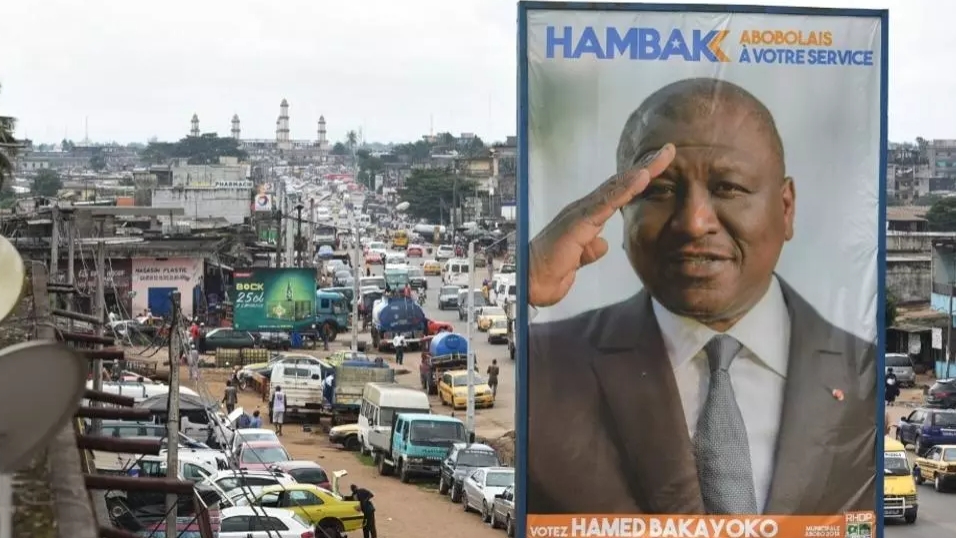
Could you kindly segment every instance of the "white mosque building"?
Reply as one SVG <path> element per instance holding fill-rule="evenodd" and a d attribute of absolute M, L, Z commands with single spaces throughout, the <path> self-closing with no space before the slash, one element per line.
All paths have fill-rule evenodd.
<path fill-rule="evenodd" d="M 230 136 L 240 142 L 240 147 L 251 155 L 272 155 L 276 154 L 292 159 L 321 160 L 329 154 L 330 146 L 327 136 L 326 119 L 321 115 L 318 121 L 317 138 L 313 140 L 292 139 L 290 135 L 290 105 L 284 97 L 279 105 L 279 113 L 276 123 L 275 139 L 243 139 L 241 135 L 241 122 L 238 114 L 234 114 L 231 120 Z M 201 136 L 198 114 L 194 114 L 191 119 L 189 135 L 194 136 Z"/>

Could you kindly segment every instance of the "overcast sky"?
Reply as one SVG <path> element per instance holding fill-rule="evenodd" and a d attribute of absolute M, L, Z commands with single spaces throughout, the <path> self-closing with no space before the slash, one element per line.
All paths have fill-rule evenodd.
<path fill-rule="evenodd" d="M 242 119 L 243 138 L 274 138 L 278 106 L 283 97 L 289 100 L 292 138 L 315 139 L 319 114 L 326 116 L 330 140 L 340 140 L 346 131 L 363 129 L 367 141 L 409 141 L 433 131 L 474 132 L 490 142 L 515 133 L 516 79 L 516 2 L 509 0 L 165 0 L 161 2 L 136 0 L 32 0 L 7 3 L 2 10 L 4 51 L 0 55 L 0 113 L 19 118 L 18 134 L 37 141 L 82 140 L 86 124 L 92 141 L 144 142 L 152 136 L 172 141 L 186 135 L 193 112 L 199 115 L 202 131 L 227 135 L 233 113 Z M 890 8 L 890 139 L 956 138 L 956 78 L 951 59 L 956 2 L 917 0 L 818 0 L 762 3 L 838 7 Z"/>

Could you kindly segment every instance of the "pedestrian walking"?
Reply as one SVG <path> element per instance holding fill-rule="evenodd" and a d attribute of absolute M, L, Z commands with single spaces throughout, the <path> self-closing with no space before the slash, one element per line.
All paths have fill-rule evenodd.
<path fill-rule="evenodd" d="M 500 369 L 497 364 L 497 360 L 493 359 L 491 365 L 487 368 L 488 384 L 492 391 L 493 398 L 496 398 L 497 388 L 498 384 L 498 380 Z"/>
<path fill-rule="evenodd" d="M 193 343 L 190 348 L 187 360 L 189 368 L 189 375 L 191 381 L 199 381 L 199 353 L 195 343 Z"/>
<path fill-rule="evenodd" d="M 351 493 L 348 498 L 354 501 L 358 501 L 360 510 L 363 516 L 363 538 L 377 538 L 377 533 L 375 517 L 375 508 L 371 500 L 375 495 L 367 489 L 358 487 L 355 483 L 350 485 Z"/>
<path fill-rule="evenodd" d="M 395 350 L 396 364 L 401 365 L 403 364 L 404 353 L 405 347 L 405 339 L 404 335 L 400 334 L 396 334 L 392 342 Z"/>
<path fill-rule="evenodd" d="M 284 420 L 284 415 L 286 408 L 286 396 L 282 391 L 281 386 L 276 386 L 275 392 L 273 396 L 271 404 L 272 412 L 272 422 L 277 435 L 282 436 L 282 427 Z"/>
<path fill-rule="evenodd" d="M 890 367 L 885 375 L 885 400 L 887 404 L 892 405 L 894 404 L 896 399 L 900 393 L 897 376 Z"/>
<path fill-rule="evenodd" d="M 228 414 L 232 413 L 237 403 L 238 393 L 236 388 L 231 380 L 227 380 L 222 401 L 225 405 Z"/>

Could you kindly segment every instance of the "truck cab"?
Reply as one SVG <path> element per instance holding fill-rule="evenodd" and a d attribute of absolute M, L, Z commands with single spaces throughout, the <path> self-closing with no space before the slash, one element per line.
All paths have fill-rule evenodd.
<path fill-rule="evenodd" d="M 408 483 L 413 476 L 438 477 L 446 454 L 455 444 L 467 441 L 467 434 L 464 424 L 456 418 L 431 414 L 397 414 L 391 432 L 391 441 L 388 450 L 378 451 L 374 457 L 381 475 L 386 476 L 395 473 L 403 483 Z"/>
<path fill-rule="evenodd" d="M 347 330 L 349 326 L 349 321 L 350 311 L 348 307 L 348 299 L 341 293 L 316 290 L 315 324 L 317 329 L 324 331 L 327 336 L 329 341 L 334 341 L 338 334 Z"/>

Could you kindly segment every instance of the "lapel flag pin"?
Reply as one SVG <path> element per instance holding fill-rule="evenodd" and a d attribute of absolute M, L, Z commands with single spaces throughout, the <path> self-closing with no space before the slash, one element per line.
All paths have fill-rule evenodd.
<path fill-rule="evenodd" d="M 833 389 L 831 393 L 834 399 L 838 401 L 843 401 L 845 396 L 843 391 L 839 389 Z"/>

